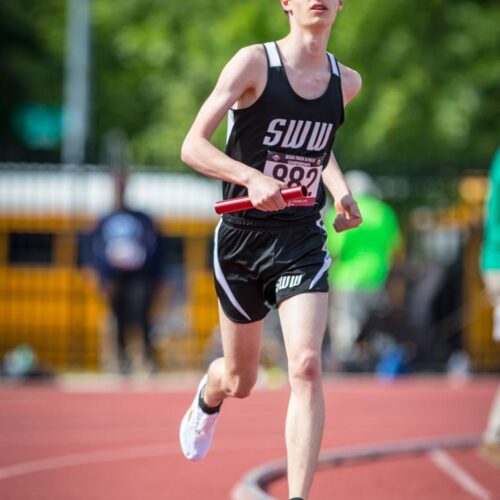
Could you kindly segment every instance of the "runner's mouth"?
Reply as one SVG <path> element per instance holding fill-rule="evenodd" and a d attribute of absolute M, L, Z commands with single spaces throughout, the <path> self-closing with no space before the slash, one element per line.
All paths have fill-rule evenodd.
<path fill-rule="evenodd" d="M 326 11 L 328 10 L 325 5 L 324 5 L 320 3 L 315 3 L 311 8 L 311 10 L 320 11 Z"/>

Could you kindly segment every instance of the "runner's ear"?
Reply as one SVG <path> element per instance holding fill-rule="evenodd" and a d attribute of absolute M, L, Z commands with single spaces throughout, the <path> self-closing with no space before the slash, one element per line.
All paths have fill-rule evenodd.
<path fill-rule="evenodd" d="M 291 9 L 290 8 L 289 4 L 289 0 L 280 0 L 283 11 L 286 15 L 289 15 Z"/>

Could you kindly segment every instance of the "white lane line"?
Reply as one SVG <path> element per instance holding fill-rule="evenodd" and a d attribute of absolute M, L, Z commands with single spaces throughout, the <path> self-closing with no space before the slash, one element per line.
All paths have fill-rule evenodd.
<path fill-rule="evenodd" d="M 24 462 L 16 464 L 0 467 L 0 481 L 11 478 L 44 471 L 61 469 L 63 468 L 101 463 L 122 461 L 161 456 L 177 455 L 183 459 L 179 443 L 175 441 L 161 444 L 154 444 L 143 446 L 135 446 L 77 453 Z M 257 446 L 261 449 L 282 449 L 282 444 L 277 442 L 278 436 L 267 436 L 267 440 L 260 443 L 253 441 L 238 445 L 229 440 L 217 446 L 211 453 L 232 451 L 239 452 L 253 450 Z M 280 433 L 279 440 L 282 437 Z"/>
<path fill-rule="evenodd" d="M 142 458 L 149 457 L 168 455 L 175 453 L 180 453 L 178 443 L 166 443 L 161 445 L 142 446 L 86 452 L 72 454 L 25 462 L 3 467 L 0 468 L 0 480 L 2 480 L 31 473 L 82 465 Z"/>
<path fill-rule="evenodd" d="M 475 498 L 482 500 L 489 500 L 492 498 L 491 493 L 480 484 L 465 470 L 461 467 L 451 458 L 449 454 L 442 450 L 434 450 L 427 455 L 434 464 Z"/>

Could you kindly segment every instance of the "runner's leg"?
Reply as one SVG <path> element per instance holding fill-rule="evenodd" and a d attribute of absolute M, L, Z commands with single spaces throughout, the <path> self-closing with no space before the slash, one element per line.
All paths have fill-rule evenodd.
<path fill-rule="evenodd" d="M 296 295 L 282 302 L 279 308 L 280 316 L 288 359 L 289 377 L 291 392 L 286 423 L 286 439 L 287 449 L 289 497 L 308 498 L 319 453 L 324 423 L 324 403 L 321 376 L 321 346 L 326 327 L 328 306 L 328 293 L 319 292 Z"/>
<path fill-rule="evenodd" d="M 204 402 L 210 406 L 217 406 L 227 397 L 243 398 L 248 396 L 257 380 L 263 324 L 263 320 L 243 324 L 233 322 L 227 317 L 219 304 L 219 310 L 220 326 L 224 356 L 213 361 L 208 369 L 208 379 L 204 394 Z"/>

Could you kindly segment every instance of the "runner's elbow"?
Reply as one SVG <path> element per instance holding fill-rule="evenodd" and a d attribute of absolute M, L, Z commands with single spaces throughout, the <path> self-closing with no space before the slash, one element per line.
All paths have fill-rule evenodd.
<path fill-rule="evenodd" d="M 192 150 L 193 150 L 189 136 L 183 141 L 183 143 L 181 149 L 181 161 L 186 164 L 190 166 L 192 165 L 193 161 L 193 157 Z"/>

